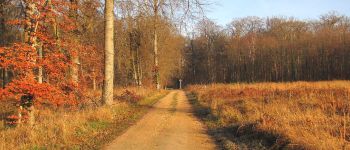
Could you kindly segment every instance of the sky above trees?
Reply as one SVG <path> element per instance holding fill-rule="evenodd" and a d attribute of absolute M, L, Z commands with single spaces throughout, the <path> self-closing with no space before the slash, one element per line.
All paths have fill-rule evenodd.
<path fill-rule="evenodd" d="M 215 3 L 215 5 L 210 6 L 208 13 L 207 11 L 208 18 L 212 19 L 217 22 L 221 25 L 225 25 L 233 20 L 231 18 L 239 18 L 249 16 L 267 17 L 276 16 L 291 16 L 295 17 L 299 19 L 317 19 L 321 15 L 325 14 L 331 11 L 335 11 L 340 14 L 350 16 L 350 0 L 213 0 Z"/>

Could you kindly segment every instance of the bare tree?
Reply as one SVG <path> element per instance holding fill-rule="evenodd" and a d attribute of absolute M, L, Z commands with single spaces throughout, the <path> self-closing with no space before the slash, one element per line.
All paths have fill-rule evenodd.
<path fill-rule="evenodd" d="M 207 3 L 203 0 L 147 0 L 146 2 L 142 1 L 138 1 L 139 5 L 145 6 L 142 8 L 144 12 L 148 13 L 153 15 L 153 45 L 154 61 L 154 65 L 153 69 L 154 73 L 154 80 L 157 90 L 161 88 L 160 78 L 159 55 L 159 35 L 158 31 L 159 27 L 159 20 L 162 18 L 170 19 L 175 22 L 177 21 L 181 23 L 184 23 L 185 18 L 191 18 L 202 13 L 199 13 L 203 11 L 202 6 L 206 4 Z"/>
<path fill-rule="evenodd" d="M 265 19 L 254 17 L 247 17 L 235 20 L 224 29 L 210 30 L 210 25 L 215 27 L 215 23 L 209 24 L 205 22 L 200 22 L 198 26 L 198 36 L 191 40 L 191 44 L 187 47 L 187 51 L 192 55 L 187 55 L 187 62 L 186 80 L 195 79 L 193 83 L 222 82 L 267 82 L 271 81 L 278 82 L 307 80 L 306 81 L 324 80 L 341 79 L 349 79 L 349 67 L 350 60 L 345 58 L 349 57 L 349 32 L 350 22 L 348 17 L 331 13 L 321 17 L 319 20 L 311 21 L 303 21 L 292 18 L 288 18 L 274 17 Z"/>

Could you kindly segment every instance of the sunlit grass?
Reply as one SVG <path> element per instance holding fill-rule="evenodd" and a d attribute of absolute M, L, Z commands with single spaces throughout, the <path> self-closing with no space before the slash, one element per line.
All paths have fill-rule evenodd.
<path fill-rule="evenodd" d="M 166 95 L 167 91 L 156 92 L 158 91 L 139 89 L 141 90 L 127 89 L 129 90 L 142 97 L 139 104 L 124 102 L 116 102 L 113 106 L 90 107 L 79 110 L 54 110 L 42 108 L 36 114 L 36 123 L 34 127 L 30 127 L 26 125 L 21 125 L 14 128 L 5 128 L 2 123 L 0 127 L 0 150 L 5 149 L 68 149 L 98 149 L 105 144 L 109 142 L 135 122 L 146 113 L 150 106 Z M 117 95 L 123 92 L 117 92 L 116 95 Z M 126 89 L 120 89 L 121 91 Z"/>
<path fill-rule="evenodd" d="M 207 108 L 208 111 L 206 117 L 210 129 L 223 131 L 226 134 L 234 135 L 233 141 L 236 141 L 237 147 L 256 147 L 259 143 L 266 147 L 273 148 L 279 147 L 288 148 L 327 149 L 336 149 L 349 148 L 350 132 L 349 124 L 350 85 L 350 81 L 331 81 L 329 82 L 306 82 L 282 83 L 233 84 L 227 85 L 222 84 L 204 85 L 195 85 L 188 87 L 188 91 L 194 93 L 197 97 L 199 106 L 203 109 Z"/>

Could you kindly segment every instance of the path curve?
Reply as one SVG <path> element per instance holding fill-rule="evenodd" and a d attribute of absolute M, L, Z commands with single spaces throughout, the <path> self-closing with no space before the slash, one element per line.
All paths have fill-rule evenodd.
<path fill-rule="evenodd" d="M 108 150 L 198 150 L 196 149 L 205 150 L 209 150 L 216 149 L 214 142 L 206 133 L 204 126 L 198 121 L 192 113 L 192 109 L 183 91 L 172 91 L 172 92 L 159 101 L 151 110 L 148 114 L 147 114 L 137 123 L 131 127 L 124 133 L 103 149 Z"/>

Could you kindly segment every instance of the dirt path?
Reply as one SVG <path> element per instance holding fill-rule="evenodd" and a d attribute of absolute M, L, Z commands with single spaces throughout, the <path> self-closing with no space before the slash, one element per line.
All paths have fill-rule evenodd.
<path fill-rule="evenodd" d="M 104 148 L 107 150 L 178 150 L 193 150 L 197 149 L 204 150 L 216 149 L 215 145 L 212 139 L 207 135 L 203 126 L 192 114 L 190 105 L 183 91 L 173 91 L 157 103 L 151 111 L 146 115 L 135 125 L 129 128 L 124 134 L 120 136 Z"/>

